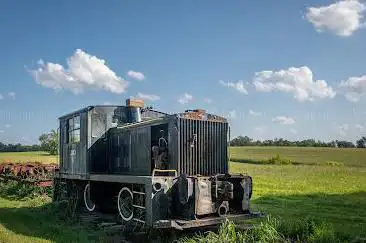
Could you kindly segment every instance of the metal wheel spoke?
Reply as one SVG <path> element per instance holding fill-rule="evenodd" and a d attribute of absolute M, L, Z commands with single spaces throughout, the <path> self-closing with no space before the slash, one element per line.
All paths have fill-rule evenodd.
<path fill-rule="evenodd" d="M 118 195 L 118 201 L 117 206 L 118 204 L 118 210 L 120 215 L 124 221 L 129 221 L 132 219 L 133 215 L 133 196 L 132 192 L 129 188 L 125 187 L 123 187 L 120 191 Z"/>

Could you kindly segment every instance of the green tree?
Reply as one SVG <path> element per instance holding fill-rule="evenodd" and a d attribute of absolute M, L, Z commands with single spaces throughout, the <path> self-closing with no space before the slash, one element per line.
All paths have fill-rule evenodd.
<path fill-rule="evenodd" d="M 50 133 L 47 133 L 40 135 L 39 140 L 41 144 L 41 149 L 44 151 L 48 152 L 52 155 L 57 155 L 58 149 L 58 134 L 56 130 L 52 129 Z"/>
<path fill-rule="evenodd" d="M 362 137 L 361 139 L 357 140 L 356 145 L 357 143 L 357 148 L 366 148 L 366 137 Z"/>

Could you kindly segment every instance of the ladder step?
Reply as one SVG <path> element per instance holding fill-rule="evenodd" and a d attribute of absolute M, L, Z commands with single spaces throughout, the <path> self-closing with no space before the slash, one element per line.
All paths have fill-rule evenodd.
<path fill-rule="evenodd" d="M 145 207 L 137 205 L 133 205 L 133 207 L 140 208 L 141 209 L 145 209 Z"/>
<path fill-rule="evenodd" d="M 135 218 L 133 218 L 133 220 L 141 223 L 145 223 L 145 221 Z"/>

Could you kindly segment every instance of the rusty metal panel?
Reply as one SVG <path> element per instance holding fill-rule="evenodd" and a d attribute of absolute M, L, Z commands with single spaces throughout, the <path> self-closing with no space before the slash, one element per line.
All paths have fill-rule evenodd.
<path fill-rule="evenodd" d="M 141 116 L 143 118 L 157 118 L 166 116 L 167 114 L 162 112 L 151 110 L 143 110 Z"/>
<path fill-rule="evenodd" d="M 227 162 L 223 164 L 224 166 L 224 171 L 228 172 L 228 131 L 229 127 L 228 124 L 226 124 L 224 125 L 223 134 L 224 139 L 223 142 L 223 148 L 224 154 L 222 159 Z"/>
<path fill-rule="evenodd" d="M 211 182 L 207 179 L 200 178 L 195 181 L 195 212 L 197 215 L 201 215 L 210 214 L 214 212 L 213 203 L 212 204 L 211 186 Z"/>
<path fill-rule="evenodd" d="M 203 151 L 202 158 L 203 168 L 201 172 L 203 174 L 207 174 L 208 172 L 208 161 L 207 156 L 208 154 L 207 147 L 208 149 L 206 141 L 208 140 L 207 131 L 207 121 L 204 121 L 203 124 L 203 136 L 201 136 L 203 140 L 202 142 L 203 144 Z"/>
<path fill-rule="evenodd" d="M 178 128 L 179 124 L 174 118 L 168 125 L 168 138 L 169 160 L 169 169 L 173 169 L 178 171 L 179 174 L 179 170 L 180 172 L 179 164 L 180 154 L 179 156 L 180 149 L 178 148 L 179 144 L 178 142 L 179 140 L 179 135 Z"/>
<path fill-rule="evenodd" d="M 66 134 L 66 124 L 65 120 L 61 119 L 59 122 L 59 145 L 60 143 L 59 150 L 59 166 L 60 172 L 62 172 L 63 173 L 67 167 L 67 153 L 66 155 L 67 148 L 65 144 Z"/>
<path fill-rule="evenodd" d="M 197 169 L 197 163 L 198 165 L 197 157 L 199 146 L 197 139 L 197 120 L 192 120 L 193 126 L 193 144 L 194 144 L 192 148 L 193 150 L 194 155 L 193 156 L 193 170 L 191 170 L 197 174 L 200 172 Z"/>
<path fill-rule="evenodd" d="M 188 169 L 188 163 L 186 161 L 188 157 L 187 142 L 187 134 L 186 136 L 187 130 L 187 126 L 185 124 L 185 120 L 181 120 L 181 129 L 182 135 L 181 139 L 183 158 L 181 161 L 182 165 L 182 169 L 183 168 L 181 173 L 186 173 L 186 172 Z"/>
<path fill-rule="evenodd" d="M 151 170 L 151 161 L 150 157 L 151 155 L 150 150 L 151 152 L 150 146 L 151 138 L 150 140 L 151 132 L 151 127 L 147 126 L 148 127 L 142 127 L 135 129 L 131 131 L 131 142 L 130 146 L 131 150 L 132 168 L 133 174 L 138 175 L 145 175 L 150 174 Z"/>
<path fill-rule="evenodd" d="M 189 170 L 186 172 L 190 175 L 194 174 L 193 173 L 193 150 L 191 146 L 192 146 L 193 138 L 193 130 L 192 132 L 193 126 L 193 122 L 190 118 L 189 120 L 187 120 L 189 125 L 188 128 L 188 133 L 187 131 L 188 137 L 188 149 L 189 155 L 188 159 L 189 165 Z"/>
<path fill-rule="evenodd" d="M 112 133 L 108 142 L 109 151 L 108 152 L 108 160 L 109 166 L 108 172 L 112 174 L 129 174 L 131 170 L 130 159 L 130 133 L 129 131 L 125 131 L 119 133 L 113 134 Z"/>
<path fill-rule="evenodd" d="M 82 112 L 80 115 L 80 142 L 79 146 L 78 169 L 79 174 L 83 175 L 87 173 L 88 172 L 87 167 L 88 169 L 87 160 L 87 153 L 88 133 L 88 117 L 87 112 Z"/>

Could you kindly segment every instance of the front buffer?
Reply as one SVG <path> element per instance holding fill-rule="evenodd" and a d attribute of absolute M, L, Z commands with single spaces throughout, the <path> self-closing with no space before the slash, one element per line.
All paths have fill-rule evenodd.
<path fill-rule="evenodd" d="M 250 211 L 250 201 L 252 194 L 252 178 L 247 175 L 242 175 L 220 174 L 208 177 L 194 176 L 188 176 L 182 174 L 177 177 L 153 176 L 152 179 L 153 186 L 152 209 L 153 228 L 173 228 L 181 230 L 192 228 L 216 225 L 224 221 L 222 220 L 229 219 L 234 221 L 260 217 L 261 213 L 254 213 Z"/>

